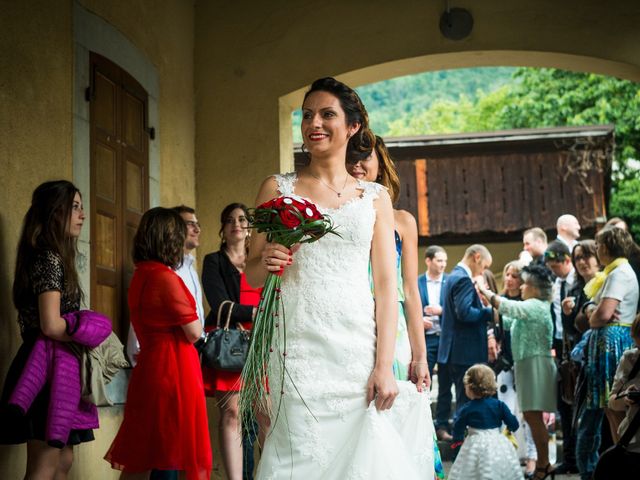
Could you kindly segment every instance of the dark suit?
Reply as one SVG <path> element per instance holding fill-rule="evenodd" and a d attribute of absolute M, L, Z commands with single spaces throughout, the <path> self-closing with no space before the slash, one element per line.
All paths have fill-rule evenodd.
<path fill-rule="evenodd" d="M 437 361 L 438 350 L 440 333 L 434 334 L 428 334 L 425 331 L 425 336 L 427 352 L 427 358 L 430 376 L 433 376 L 433 370 Z M 424 315 L 424 308 L 429 305 L 429 297 L 427 285 L 427 273 L 418 276 L 418 285 L 423 311 L 423 317 Z M 442 279 L 439 304 L 444 306 L 444 287 L 446 283 L 448 275 L 443 273 Z"/>
<path fill-rule="evenodd" d="M 441 317 L 441 330 L 438 358 L 438 372 L 447 372 L 456 387 L 456 410 L 460 409 L 469 399 L 465 395 L 463 381 L 464 374 L 469 367 L 476 363 L 486 363 L 488 359 L 487 336 L 487 324 L 493 320 L 491 307 L 484 307 L 470 277 L 465 269 L 458 265 L 452 270 L 444 287 L 444 296 L 443 313 Z M 451 394 L 449 390 L 439 388 L 438 401 L 438 407 L 442 404 L 443 408 L 450 404 Z M 448 424 L 449 411 L 443 412 L 438 408 L 435 416 L 438 428 L 445 420 Z"/>

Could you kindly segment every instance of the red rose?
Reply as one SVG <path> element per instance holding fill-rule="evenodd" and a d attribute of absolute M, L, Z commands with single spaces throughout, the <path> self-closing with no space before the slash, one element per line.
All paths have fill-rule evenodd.
<path fill-rule="evenodd" d="M 297 213 L 291 208 L 288 207 L 283 209 L 279 212 L 279 216 L 282 223 L 285 227 L 292 229 L 297 227 L 302 223 Z"/>
<path fill-rule="evenodd" d="M 301 213 L 305 219 L 310 220 L 320 220 L 324 218 L 317 208 L 315 204 L 307 200 L 303 200 L 304 203 L 298 207 Z"/>

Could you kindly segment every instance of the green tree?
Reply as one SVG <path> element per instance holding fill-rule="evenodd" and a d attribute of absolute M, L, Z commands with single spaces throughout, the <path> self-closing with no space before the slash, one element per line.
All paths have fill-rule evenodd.
<path fill-rule="evenodd" d="M 514 73 L 509 95 L 505 97 L 506 106 L 499 112 L 501 128 L 520 128 L 609 124 L 615 124 L 616 144 L 615 158 L 617 170 L 622 178 L 633 178 L 637 173 L 634 168 L 628 168 L 627 159 L 640 159 L 640 84 L 605 76 L 552 69 L 521 68 Z"/>
<path fill-rule="evenodd" d="M 616 216 L 624 218 L 630 225 L 631 232 L 636 241 L 640 241 L 640 178 L 630 178 L 621 180 L 615 185 L 611 196 L 609 209 L 610 217 Z"/>

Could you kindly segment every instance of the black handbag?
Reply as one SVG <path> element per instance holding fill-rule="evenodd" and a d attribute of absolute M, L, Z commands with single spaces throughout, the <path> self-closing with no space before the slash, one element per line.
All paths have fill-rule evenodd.
<path fill-rule="evenodd" d="M 571 346 L 565 331 L 563 334 L 563 357 L 558 366 L 559 388 L 562 400 L 569 405 L 573 405 L 575 401 L 576 386 L 580 369 L 579 365 L 570 358 Z"/>
<path fill-rule="evenodd" d="M 247 357 L 250 338 L 250 332 L 244 328 L 238 323 L 236 328 L 229 329 L 229 326 L 234 302 L 226 300 L 219 305 L 217 316 L 216 329 L 208 333 L 203 344 L 200 349 L 202 366 L 219 370 L 239 372 L 243 369 Z M 220 322 L 222 310 L 226 304 L 228 308 L 225 325 L 221 327 Z"/>
<path fill-rule="evenodd" d="M 640 453 L 632 452 L 628 451 L 628 446 L 631 440 L 640 426 L 640 411 L 638 411 L 623 434 L 619 442 L 602 453 L 599 459 L 593 474 L 593 480 L 606 480 L 616 478 L 627 478 L 640 468 Z M 635 377 L 640 369 L 640 357 L 638 357 L 630 373 L 627 381 Z"/>

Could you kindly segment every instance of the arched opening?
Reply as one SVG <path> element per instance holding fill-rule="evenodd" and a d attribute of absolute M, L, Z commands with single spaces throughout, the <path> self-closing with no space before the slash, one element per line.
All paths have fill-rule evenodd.
<path fill-rule="evenodd" d="M 640 67 L 632 65 L 594 57 L 580 56 L 554 52 L 544 52 L 495 50 L 488 51 L 460 52 L 428 55 L 389 62 L 339 74 L 335 77 L 353 87 L 364 85 L 392 78 L 424 72 L 462 68 L 499 66 L 552 68 L 605 75 L 640 82 Z M 291 113 L 301 105 L 304 93 L 309 86 L 304 86 L 279 97 L 280 163 L 281 171 L 290 171 L 293 167 L 293 139 L 291 133 Z"/>

